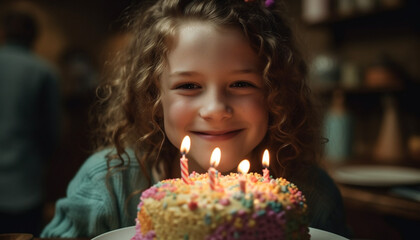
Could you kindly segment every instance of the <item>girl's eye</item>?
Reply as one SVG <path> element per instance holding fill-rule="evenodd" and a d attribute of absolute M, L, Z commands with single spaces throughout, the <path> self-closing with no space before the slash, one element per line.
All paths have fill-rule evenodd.
<path fill-rule="evenodd" d="M 191 90 L 199 89 L 202 88 L 198 85 L 193 83 L 185 83 L 187 84 L 182 84 L 176 87 L 176 89 Z"/>
<path fill-rule="evenodd" d="M 231 83 L 231 87 L 238 88 L 242 88 L 255 87 L 255 85 L 251 83 L 244 81 L 239 81 L 237 82 L 236 82 L 232 84 Z"/>

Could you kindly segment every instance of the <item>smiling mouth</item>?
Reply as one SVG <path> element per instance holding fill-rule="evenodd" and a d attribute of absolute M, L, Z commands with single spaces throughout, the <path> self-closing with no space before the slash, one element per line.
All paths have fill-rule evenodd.
<path fill-rule="evenodd" d="M 236 129 L 238 130 L 226 131 L 203 131 L 205 132 L 197 131 L 191 131 L 191 133 L 205 139 L 210 140 L 226 140 L 234 137 L 244 130 L 245 129 Z"/>

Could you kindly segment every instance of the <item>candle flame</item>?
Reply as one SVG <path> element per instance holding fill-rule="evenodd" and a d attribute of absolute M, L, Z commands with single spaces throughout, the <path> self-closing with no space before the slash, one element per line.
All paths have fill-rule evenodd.
<path fill-rule="evenodd" d="M 213 151 L 211 155 L 210 164 L 213 167 L 217 167 L 219 164 L 221 156 L 221 152 L 220 148 L 216 147 Z"/>
<path fill-rule="evenodd" d="M 187 135 L 186 135 L 183 140 L 181 144 L 181 149 L 180 147 L 181 154 L 187 154 L 189 152 L 191 141 L 189 136 Z"/>
<path fill-rule="evenodd" d="M 269 166 L 269 151 L 266 149 L 263 154 L 263 157 L 262 164 L 264 168 L 268 168 Z"/>
<path fill-rule="evenodd" d="M 250 164 L 249 160 L 245 159 L 243 160 L 242 160 L 238 166 L 238 171 L 242 173 L 243 174 L 247 174 L 250 168 Z"/>

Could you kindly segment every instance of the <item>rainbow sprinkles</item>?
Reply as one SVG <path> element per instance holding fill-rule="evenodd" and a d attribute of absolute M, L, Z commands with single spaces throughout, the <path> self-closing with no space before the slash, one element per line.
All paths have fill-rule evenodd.
<path fill-rule="evenodd" d="M 200 174 L 194 172 L 188 177 L 192 184 L 185 184 L 182 179 L 168 179 L 160 182 L 143 192 L 138 207 L 138 215 L 136 221 L 136 234 L 131 240 L 174 239 L 254 239 L 310 239 L 307 215 L 307 207 L 304 195 L 298 190 L 297 186 L 283 178 L 272 179 L 266 180 L 262 175 L 255 173 L 246 173 L 246 193 L 240 191 L 239 174 L 233 173 L 224 176 L 219 173 L 216 189 L 212 190 L 210 186 L 208 173 Z"/>

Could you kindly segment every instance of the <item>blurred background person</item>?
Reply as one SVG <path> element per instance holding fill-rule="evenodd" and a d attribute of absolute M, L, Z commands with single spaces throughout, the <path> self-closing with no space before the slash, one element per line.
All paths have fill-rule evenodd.
<path fill-rule="evenodd" d="M 44 202 L 45 168 L 57 144 L 58 135 L 59 92 L 57 75 L 54 69 L 48 63 L 33 52 L 32 48 L 37 37 L 37 24 L 34 17 L 24 12 L 10 11 L 3 14 L 0 31 L 4 39 L 0 48 L 0 233 L 25 232 L 37 235 L 42 227 L 43 206 Z"/>

